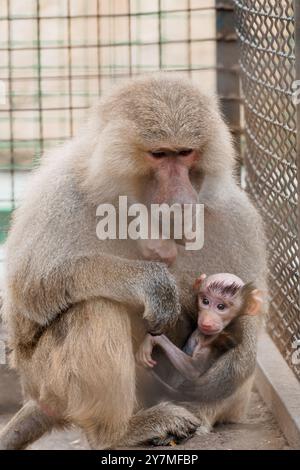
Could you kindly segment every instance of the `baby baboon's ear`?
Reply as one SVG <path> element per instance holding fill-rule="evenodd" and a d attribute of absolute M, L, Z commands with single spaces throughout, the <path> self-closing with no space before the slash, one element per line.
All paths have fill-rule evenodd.
<path fill-rule="evenodd" d="M 245 314 L 254 316 L 259 314 L 260 312 L 263 301 L 263 293 L 260 289 L 255 289 L 249 293 L 249 297 L 247 300 L 246 305 L 246 309 Z"/>
<path fill-rule="evenodd" d="M 196 291 L 198 291 L 200 286 L 204 279 L 206 279 L 207 275 L 203 273 L 204 274 L 202 274 L 196 279 L 194 283 L 193 288 Z"/>

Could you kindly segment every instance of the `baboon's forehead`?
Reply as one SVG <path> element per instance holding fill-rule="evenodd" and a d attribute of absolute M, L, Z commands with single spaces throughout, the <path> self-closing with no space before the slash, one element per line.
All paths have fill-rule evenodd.
<path fill-rule="evenodd" d="M 146 90 L 143 92 L 139 91 L 129 94 L 124 101 L 120 103 L 123 108 L 123 112 L 132 119 L 143 119 L 150 123 L 162 123 L 164 119 L 169 120 L 175 118 L 182 125 L 186 125 L 188 121 L 192 122 L 195 126 L 198 121 L 205 123 L 206 115 L 210 113 L 208 103 L 201 99 L 200 95 L 188 89 L 162 90 L 155 90 Z"/>
<path fill-rule="evenodd" d="M 137 82 L 126 88 L 122 89 L 112 98 L 108 107 L 108 112 L 133 122 L 139 130 L 141 137 L 147 140 L 185 139 L 187 144 L 192 144 L 197 145 L 201 141 L 206 139 L 212 127 L 213 115 L 210 98 L 202 94 L 194 87 L 188 84 L 170 80 L 171 81 Z"/>

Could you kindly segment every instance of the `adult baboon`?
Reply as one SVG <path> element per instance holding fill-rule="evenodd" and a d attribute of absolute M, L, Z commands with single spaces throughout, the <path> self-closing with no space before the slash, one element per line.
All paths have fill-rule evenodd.
<path fill-rule="evenodd" d="M 229 132 L 221 117 L 214 99 L 204 95 L 189 81 L 165 74 L 136 79 L 118 88 L 95 107 L 85 128 L 73 139 L 43 158 L 41 166 L 35 173 L 24 201 L 15 214 L 7 245 L 6 280 L 4 295 L 4 314 L 9 328 L 13 366 L 19 371 L 27 404 L 1 434 L 0 448 L 22 448 L 54 425 L 76 423 L 85 430 L 93 447 L 98 448 L 135 444 L 148 439 L 158 439 L 161 444 L 170 433 L 180 438 L 188 436 L 204 422 L 239 419 L 248 401 L 255 364 L 258 323 L 255 317 L 241 317 L 238 321 L 241 343 L 220 358 L 203 376 L 198 385 L 200 407 L 163 402 L 137 412 L 135 350 L 147 330 L 159 333 L 175 323 L 181 309 L 180 323 L 169 332 L 171 340 L 181 347 L 193 328 L 192 321 L 197 315 L 195 298 L 191 286 L 198 273 L 231 272 L 248 282 L 254 279 L 258 287 L 264 290 L 266 273 L 264 238 L 260 218 L 245 194 L 237 185 L 233 176 L 234 153 Z M 183 245 L 176 245 L 178 255 L 169 270 L 164 263 L 143 260 L 135 240 L 99 240 L 96 235 L 96 208 L 101 203 L 117 203 L 119 195 L 127 195 L 130 202 L 150 202 L 182 203 L 199 201 L 205 205 L 205 242 L 202 251 L 187 251 Z M 159 251 L 159 259 L 169 261 L 169 249 Z"/>

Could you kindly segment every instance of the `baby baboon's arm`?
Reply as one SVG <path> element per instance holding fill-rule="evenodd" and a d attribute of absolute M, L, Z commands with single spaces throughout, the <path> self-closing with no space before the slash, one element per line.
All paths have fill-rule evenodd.
<path fill-rule="evenodd" d="M 172 364 L 179 373 L 187 380 L 196 380 L 203 371 L 203 365 L 205 365 L 208 351 L 208 347 L 203 350 L 204 354 L 202 355 L 198 353 L 196 357 L 191 357 L 181 350 L 175 345 L 164 335 L 156 336 L 154 337 L 148 334 L 141 345 L 137 354 L 137 361 L 144 366 L 153 367 L 157 364 L 152 358 L 152 351 L 154 346 L 157 345 L 161 347 Z"/>
<path fill-rule="evenodd" d="M 180 372 L 183 377 L 190 381 L 197 381 L 201 375 L 208 370 L 216 359 L 215 351 L 209 346 L 201 345 L 201 340 L 197 341 L 197 345 L 193 345 L 192 355 L 188 354 L 185 348 L 182 350 L 173 344 L 165 335 L 157 337 L 159 345 L 162 347 L 173 366 Z M 199 337 L 199 333 L 196 329 L 194 337 Z M 192 334 L 190 338 L 194 335 Z"/>
<path fill-rule="evenodd" d="M 163 350 L 167 356 L 170 361 L 180 374 L 188 380 L 195 380 L 199 375 L 197 367 L 197 362 L 190 356 L 189 356 L 169 340 L 165 335 L 161 335 L 154 338 L 156 344 L 160 346 Z"/>

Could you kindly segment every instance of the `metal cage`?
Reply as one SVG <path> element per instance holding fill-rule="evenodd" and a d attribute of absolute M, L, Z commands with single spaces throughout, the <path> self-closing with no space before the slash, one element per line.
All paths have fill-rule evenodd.
<path fill-rule="evenodd" d="M 292 0 L 235 0 L 236 10 L 236 29 L 240 44 L 240 64 L 244 106 L 245 148 L 244 158 L 246 169 L 246 179 L 247 189 L 263 217 L 267 229 L 269 261 L 269 282 L 271 306 L 267 327 L 273 339 L 295 374 L 300 378 L 300 362 L 297 357 L 296 350 L 300 336 L 299 277 L 299 225 L 298 198 L 299 192 L 297 174 L 299 170 L 299 159 L 297 155 L 297 122 L 296 105 L 293 98 L 293 84 L 296 78 L 296 60 L 295 47 L 296 41 L 294 4 Z"/>

